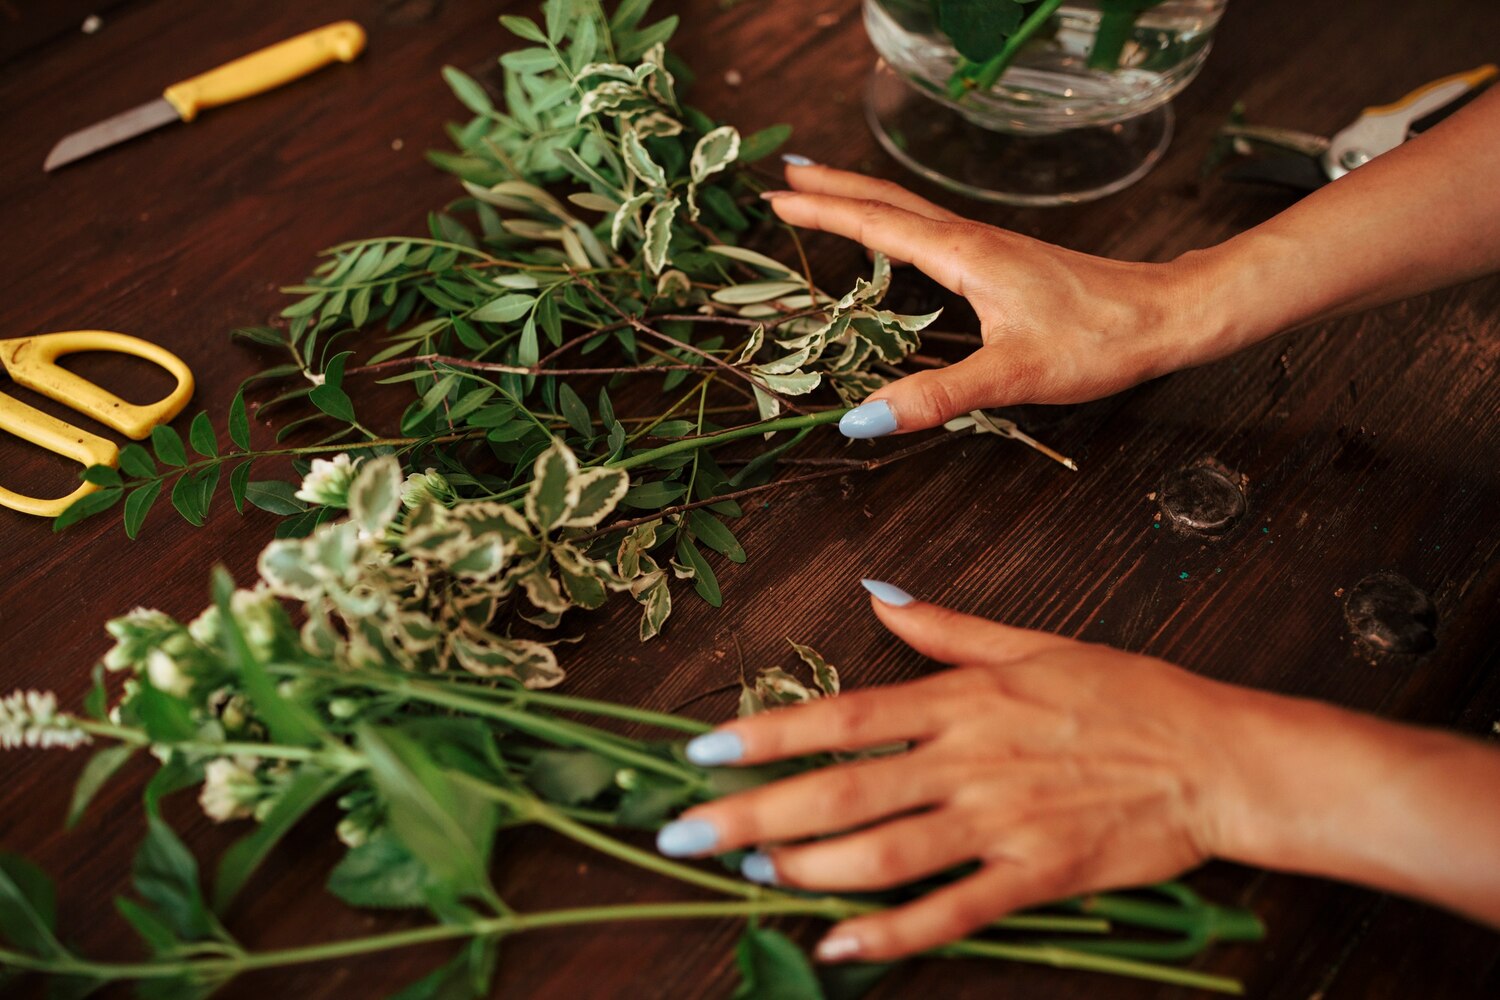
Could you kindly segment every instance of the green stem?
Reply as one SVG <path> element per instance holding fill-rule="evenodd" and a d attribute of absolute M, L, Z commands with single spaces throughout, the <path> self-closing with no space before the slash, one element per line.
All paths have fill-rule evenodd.
<path fill-rule="evenodd" d="M 141 730 L 75 717 L 71 720 L 81 729 L 91 735 L 111 739 L 138 747 L 161 745 L 188 753 L 209 756 L 235 756 L 246 755 L 269 759 L 296 761 L 321 761 L 333 764 L 335 770 L 348 770 L 363 766 L 355 754 L 342 754 L 324 747 L 306 747 L 245 741 L 214 742 L 198 740 L 163 742 L 153 740 Z"/>
<path fill-rule="evenodd" d="M 1045 0 L 1030 14 L 1006 41 L 1000 52 L 983 63 L 973 78 L 959 78 L 959 94 L 954 94 L 950 83 L 950 96 L 958 97 L 964 88 L 982 92 L 990 90 L 1009 67 L 1022 48 L 1043 27 L 1062 4 L 1062 0 Z M 968 79 L 972 79 L 972 88 L 964 87 Z"/>
<path fill-rule="evenodd" d="M 709 724 L 677 715 L 636 708 L 621 704 L 558 694 L 507 687 L 480 687 L 465 677 L 451 680 L 443 675 L 435 675 L 434 679 L 440 679 L 466 688 L 476 696 L 504 698 L 519 706 L 534 704 L 555 710 L 580 713 L 679 731 L 695 735 L 710 731 L 715 727 Z"/>
<path fill-rule="evenodd" d="M 837 422 L 850 408 L 843 407 L 823 410 L 796 416 L 779 418 L 728 429 L 711 434 L 682 439 L 628 457 L 612 463 L 608 463 L 608 467 L 626 470 L 650 463 L 671 455 L 703 448 L 710 448 L 738 439 L 785 430 L 792 430 Z"/>
<path fill-rule="evenodd" d="M 1118 69 L 1125 44 L 1129 41 L 1137 19 L 1142 11 L 1132 9 L 1106 6 L 1101 12 L 1096 34 L 1087 62 L 1088 68 L 1103 71 L 1112 71 Z"/>

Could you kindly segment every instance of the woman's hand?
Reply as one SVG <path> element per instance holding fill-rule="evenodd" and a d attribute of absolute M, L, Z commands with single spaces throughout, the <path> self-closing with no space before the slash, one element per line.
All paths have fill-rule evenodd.
<path fill-rule="evenodd" d="M 748 765 L 813 754 L 912 744 L 907 751 L 809 772 L 691 809 L 659 832 L 658 849 L 677 857 L 758 847 L 742 864 L 746 878 L 800 889 L 841 893 L 886 889 L 972 862 L 977 870 L 904 906 L 848 920 L 831 929 L 816 952 L 823 961 L 889 959 L 946 944 L 1018 909 L 1080 894 L 1166 879 L 1215 856 L 1276 869 L 1328 876 L 1416 896 L 1500 925 L 1500 753 L 1470 740 L 1375 719 L 1330 706 L 1222 684 L 1151 658 L 998 624 L 919 602 L 890 585 L 866 580 L 877 616 L 899 639 L 954 668 L 912 683 L 845 694 L 732 722 L 690 742 L 687 756 L 702 766 Z"/>
<path fill-rule="evenodd" d="M 835 750 L 863 750 L 907 740 L 915 745 L 907 752 L 818 770 L 692 809 L 662 831 L 658 844 L 668 854 L 701 854 L 764 845 L 743 864 L 746 877 L 800 889 L 841 893 L 891 888 L 973 861 L 979 870 L 906 906 L 844 922 L 818 948 L 821 959 L 888 959 L 944 944 L 1014 910 L 1093 890 L 1162 880 L 1204 861 L 1221 843 L 1219 797 L 1227 790 L 1225 746 L 1237 691 L 1150 658 L 994 623 L 918 602 L 885 584 L 870 584 L 878 616 L 898 637 L 933 659 L 961 666 L 912 683 L 852 693 L 733 722 L 689 744 L 688 757 L 703 765 L 753 764 Z"/>
<path fill-rule="evenodd" d="M 958 216 L 893 183 L 788 158 L 786 176 L 792 190 L 766 193 L 776 214 L 788 224 L 840 234 L 900 261 L 908 261 L 951 290 L 966 297 L 979 317 L 984 346 L 950 367 L 913 374 L 879 390 L 839 425 L 848 436 L 865 437 L 930 428 L 973 409 L 1021 403 L 1072 403 L 1098 398 L 1203 359 L 1192 345 L 1208 332 L 1194 266 L 1186 260 L 1169 264 L 1128 263 L 1088 256 Z"/>

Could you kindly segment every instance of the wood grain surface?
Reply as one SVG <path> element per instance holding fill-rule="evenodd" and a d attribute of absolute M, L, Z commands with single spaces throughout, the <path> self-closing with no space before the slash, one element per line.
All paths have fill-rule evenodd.
<path fill-rule="evenodd" d="M 1076 475 L 1008 441 L 977 439 L 871 474 L 809 484 L 752 506 L 738 528 L 751 562 L 720 571 L 727 606 L 718 612 L 684 595 L 662 639 L 639 646 L 629 605 L 589 620 L 589 640 L 567 654 L 571 691 L 671 709 L 736 679 L 739 643 L 749 667 L 786 662 L 783 635 L 819 646 L 857 687 L 917 676 L 933 668 L 882 632 L 856 583 L 872 575 L 965 611 L 1163 656 L 1207 675 L 1490 738 L 1500 711 L 1500 281 L 1490 279 L 1302 332 L 1092 405 L 1019 411 L 1021 425 L 1081 463 Z M 137 0 L 112 8 L 97 34 L 27 28 L 50 4 L 5 0 L 0 13 L 30 40 L 0 63 L 0 291 L 7 337 L 78 328 L 116 329 L 156 340 L 182 356 L 198 375 L 198 405 L 222 415 L 238 383 L 266 361 L 226 339 L 229 328 L 270 321 L 321 248 L 349 238 L 421 232 L 426 212 L 459 193 L 420 153 L 443 144 L 443 117 L 461 117 L 438 74 L 446 62 L 494 83 L 494 54 L 514 44 L 494 17 L 530 4 L 489 0 L 308 0 L 295 4 Z M 1428 79 L 1493 59 L 1500 9 L 1493 1 L 1234 0 L 1203 74 L 1177 102 L 1178 134 L 1164 161 L 1135 188 L 1093 204 L 1057 210 L 1012 210 L 966 203 L 911 183 L 960 211 L 1089 253 L 1156 261 L 1218 241 L 1278 211 L 1284 196 L 1197 177 L 1213 131 L 1239 99 L 1253 120 L 1324 132 Z M 131 544 L 112 515 L 55 536 L 46 522 L 0 510 L 0 687 L 46 687 L 75 704 L 107 643 L 103 621 L 141 603 L 186 616 L 204 607 L 209 566 L 223 562 L 244 582 L 274 520 L 256 511 L 239 519 L 222 495 L 206 527 L 196 530 L 160 509 Z M 1500 937 L 1438 911 L 1350 887 L 1214 864 L 1191 876 L 1200 891 L 1253 908 L 1271 928 L 1263 945 L 1215 949 L 1199 966 L 1244 978 L 1253 997 L 1491 997 L 1500 995 Z M 693 102 L 746 131 L 783 120 L 796 127 L 789 149 L 829 163 L 906 180 L 866 132 L 859 95 L 873 58 L 854 0 L 662 1 L 685 18 L 675 47 L 700 71 Z M 115 957 L 134 953 L 109 899 L 124 888 L 143 822 L 135 802 L 147 767 L 136 766 L 103 795 L 77 831 L 62 833 L 63 812 L 83 754 L 0 753 L 0 847 L 32 856 L 61 881 L 61 925 L 83 948 Z M 531 934 L 505 945 L 495 993 L 509 997 L 724 997 L 732 990 L 734 923 Z M 156 95 L 165 84 L 305 29 L 350 16 L 370 32 L 365 57 L 46 176 L 40 162 L 59 136 Z M 307 943 L 404 925 L 406 918 L 352 912 L 322 893 L 319 882 L 336 857 L 324 812 L 279 849 L 228 921 L 254 947 Z M 523 833 L 497 850 L 497 885 L 518 908 L 686 898 L 682 889 L 630 872 L 542 834 Z M 922 961 L 887 978 L 880 997 L 1179 997 L 1181 991 L 1078 974 L 992 964 Z M 1420 657 L 1372 657 L 1350 638 L 1340 595 L 1376 569 L 1396 570 L 1433 597 L 1439 613 L 1435 651 Z M 391 993 L 447 954 L 435 948 L 243 978 L 227 996 L 366 997 Z M 1220 538 L 1190 537 L 1159 521 L 1155 490 L 1177 469 L 1208 458 L 1244 479 L 1248 512 Z M 0 438 L 0 484 L 63 493 L 77 470 L 38 450 Z M 808 240 L 825 288 L 840 288 L 866 265 L 861 251 L 827 236 Z M 78 369 L 144 401 L 166 381 L 125 361 L 84 358 Z M 168 812 L 203 858 L 236 833 L 207 823 L 187 796 Z M 705 719 L 729 715 L 731 694 L 692 702 Z M 915 302 L 934 293 L 904 272 L 895 293 Z M 963 325 L 964 305 L 949 301 L 948 326 Z"/>

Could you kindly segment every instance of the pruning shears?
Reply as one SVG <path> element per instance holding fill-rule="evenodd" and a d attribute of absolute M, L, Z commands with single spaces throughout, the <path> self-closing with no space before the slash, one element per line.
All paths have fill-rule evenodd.
<path fill-rule="evenodd" d="M 1226 173 L 1227 179 L 1271 183 L 1306 192 L 1337 179 L 1437 124 L 1479 95 L 1500 76 L 1500 67 L 1489 64 L 1426 83 L 1393 103 L 1365 108 L 1351 124 L 1328 137 L 1292 130 L 1231 120 L 1218 135 L 1237 154 L 1249 155 L 1263 148 L 1273 152 L 1238 163 Z"/>

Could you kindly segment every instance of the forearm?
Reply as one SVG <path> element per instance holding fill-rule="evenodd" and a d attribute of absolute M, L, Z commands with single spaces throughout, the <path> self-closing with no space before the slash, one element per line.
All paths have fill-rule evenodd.
<path fill-rule="evenodd" d="M 1177 262 L 1189 300 L 1199 303 L 1187 364 L 1211 361 L 1278 333 L 1469 280 L 1500 269 L 1500 88 L 1496 88 L 1430 131 L 1341 178 L 1268 221 L 1216 247 L 1188 254 Z"/>
<path fill-rule="evenodd" d="M 1500 751 L 1454 735 L 1395 724 L 1326 705 L 1268 695 L 1254 695 L 1242 708 L 1244 739 L 1237 741 L 1227 791 L 1222 853 L 1232 859 L 1275 869 L 1334 878 L 1423 899 L 1500 927 Z"/>

